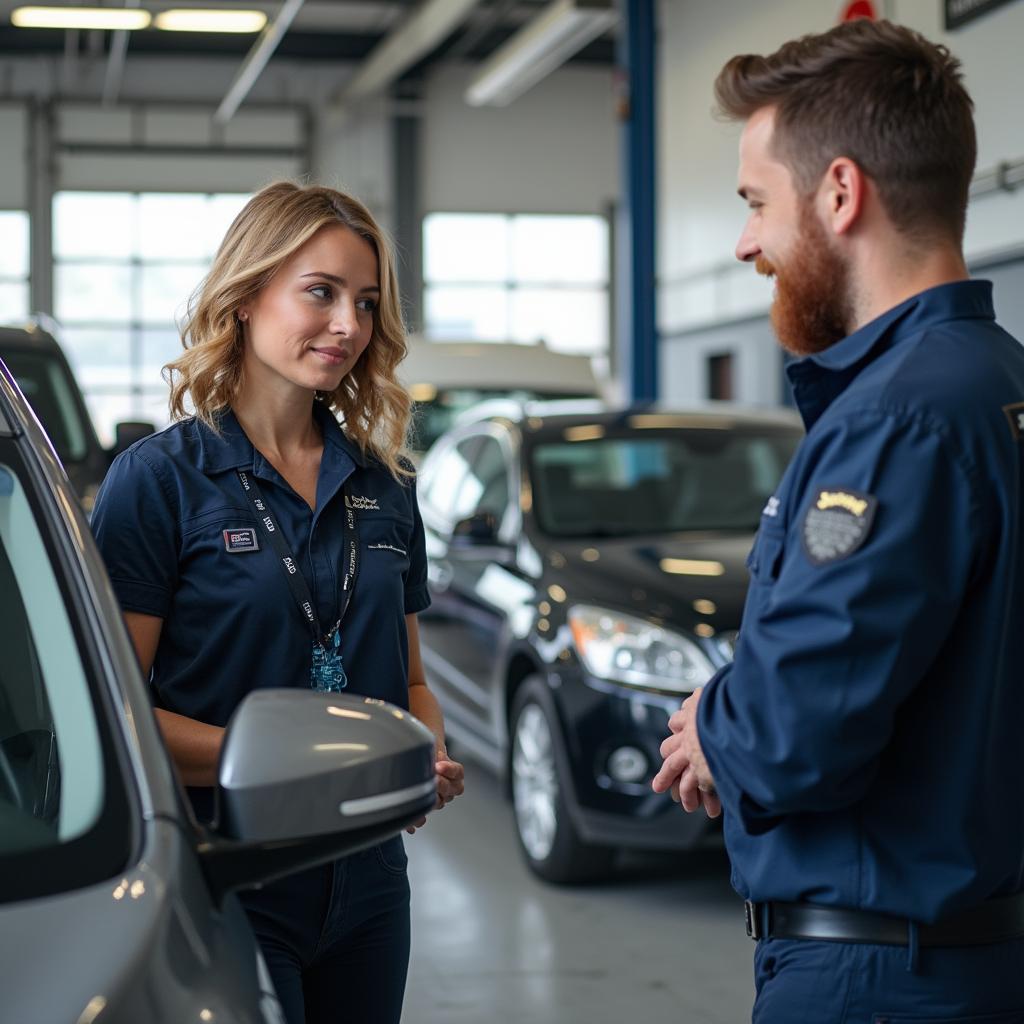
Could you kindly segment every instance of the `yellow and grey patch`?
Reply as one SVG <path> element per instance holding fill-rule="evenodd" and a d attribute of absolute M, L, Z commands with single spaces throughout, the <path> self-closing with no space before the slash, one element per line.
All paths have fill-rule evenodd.
<path fill-rule="evenodd" d="M 878 500 L 873 496 L 842 488 L 822 488 L 816 492 L 802 523 L 802 539 L 805 552 L 813 564 L 822 565 L 847 557 L 861 546 L 869 535 Z"/>

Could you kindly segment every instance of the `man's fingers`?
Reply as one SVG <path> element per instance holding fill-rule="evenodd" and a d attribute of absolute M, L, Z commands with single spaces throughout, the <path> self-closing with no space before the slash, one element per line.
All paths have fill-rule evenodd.
<path fill-rule="evenodd" d="M 715 792 L 703 792 L 703 804 L 708 817 L 713 819 L 719 817 L 722 812 L 722 807 L 720 797 Z"/>
<path fill-rule="evenodd" d="M 661 768 L 652 781 L 652 788 L 654 792 L 661 793 L 668 791 L 676 780 L 680 778 L 690 764 L 682 751 L 678 751 L 665 759 Z"/>
<path fill-rule="evenodd" d="M 690 814 L 703 805 L 704 795 L 699 789 L 697 775 L 692 767 L 688 767 L 680 780 L 679 788 L 680 794 L 680 801 L 684 809 Z"/>

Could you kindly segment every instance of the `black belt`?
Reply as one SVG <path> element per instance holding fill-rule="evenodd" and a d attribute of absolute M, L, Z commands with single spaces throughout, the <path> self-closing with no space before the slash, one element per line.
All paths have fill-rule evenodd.
<path fill-rule="evenodd" d="M 800 902 L 776 902 L 756 903 L 746 900 L 745 907 L 747 935 L 752 939 L 777 938 L 908 946 L 912 922 L 908 919 L 867 911 Z M 1024 936 L 1024 892 L 1012 896 L 991 900 L 968 910 L 958 912 L 935 923 L 917 925 L 917 940 L 920 946 L 943 947 L 983 945 L 1007 941 Z"/>

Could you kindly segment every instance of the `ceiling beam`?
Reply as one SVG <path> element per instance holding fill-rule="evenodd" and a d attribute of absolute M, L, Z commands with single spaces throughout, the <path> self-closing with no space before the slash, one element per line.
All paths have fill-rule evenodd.
<path fill-rule="evenodd" d="M 424 0 L 415 12 L 398 26 L 375 47 L 359 67 L 353 77 L 334 97 L 334 103 L 343 106 L 354 100 L 380 92 L 441 43 L 462 23 L 477 4 L 478 0 Z"/>
<path fill-rule="evenodd" d="M 303 4 L 304 0 L 284 0 L 276 18 L 265 27 L 244 60 L 225 96 L 214 115 L 214 120 L 223 125 L 231 119 L 261 74 Z"/>

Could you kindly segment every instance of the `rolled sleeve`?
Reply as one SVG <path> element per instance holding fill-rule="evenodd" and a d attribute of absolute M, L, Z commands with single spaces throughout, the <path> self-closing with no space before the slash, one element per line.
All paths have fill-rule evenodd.
<path fill-rule="evenodd" d="M 792 484 L 793 503 L 786 531 L 760 542 L 776 544 L 766 565 L 755 566 L 733 665 L 707 686 L 698 708 L 698 729 L 702 747 L 727 812 L 738 815 L 749 834 L 764 832 L 789 813 L 833 811 L 861 800 L 873 782 L 900 708 L 941 651 L 967 590 L 986 530 L 973 471 L 942 431 L 920 417 L 875 409 L 836 422 L 801 455 Z M 824 488 L 846 488 L 876 499 L 874 520 L 860 546 L 845 556 L 814 562 L 803 545 L 803 522 L 818 494 Z"/>
<path fill-rule="evenodd" d="M 429 607 L 431 603 L 427 580 L 427 565 L 424 529 L 418 506 L 415 482 L 410 487 L 410 498 L 413 521 L 409 542 L 409 567 L 404 578 L 404 614 L 412 614 L 420 612 Z"/>
<path fill-rule="evenodd" d="M 170 498 L 152 465 L 134 447 L 115 459 L 98 493 L 92 517 L 92 529 L 116 594 L 123 610 L 167 618 L 177 579 L 178 555 L 178 529 Z"/>

